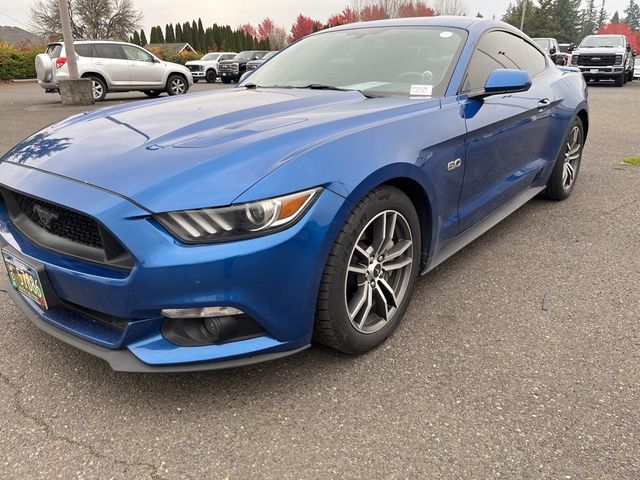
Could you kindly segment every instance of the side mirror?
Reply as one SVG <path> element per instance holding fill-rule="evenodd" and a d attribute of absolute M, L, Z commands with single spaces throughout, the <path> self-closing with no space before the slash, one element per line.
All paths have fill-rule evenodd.
<path fill-rule="evenodd" d="M 556 52 L 557 51 L 555 47 L 551 47 L 549 51 L 550 56 L 551 55 L 554 55 Z"/>
<path fill-rule="evenodd" d="M 153 57 L 152 62 L 155 63 L 159 63 L 162 61 L 159 58 L 155 57 Z"/>
<path fill-rule="evenodd" d="M 626 47 L 626 49 L 629 53 L 631 50 L 631 44 L 627 44 Z"/>
<path fill-rule="evenodd" d="M 571 43 L 569 46 L 569 53 L 571 53 L 576 47 L 574 43 Z"/>
<path fill-rule="evenodd" d="M 482 97 L 490 95 L 514 93 L 526 91 L 530 88 L 532 83 L 529 73 L 523 70 L 507 69 L 496 69 L 491 72 L 485 83 L 483 91 L 477 94 L 470 95 L 470 97 Z"/>

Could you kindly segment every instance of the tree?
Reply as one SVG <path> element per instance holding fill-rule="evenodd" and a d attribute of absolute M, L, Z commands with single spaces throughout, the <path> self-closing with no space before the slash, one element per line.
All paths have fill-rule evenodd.
<path fill-rule="evenodd" d="M 68 0 L 70 9 L 72 33 L 74 38 L 101 39 L 113 39 L 126 40 L 133 31 L 140 27 L 142 19 L 142 13 L 134 8 L 133 0 Z M 34 33 L 46 38 L 52 35 L 61 36 L 61 27 L 58 0 L 36 0 L 30 8 L 29 15 Z"/>
<path fill-rule="evenodd" d="M 479 12 L 478 12 L 476 16 L 476 18 L 484 18 L 482 14 Z"/>
<path fill-rule="evenodd" d="M 557 31 L 554 37 L 561 43 L 578 42 L 580 31 L 580 0 L 556 0 L 553 4 L 550 14 L 558 26 Z"/>
<path fill-rule="evenodd" d="M 619 24 L 620 22 L 619 14 L 618 11 L 615 11 L 613 17 L 612 15 L 611 22 L 609 23 L 615 24 Z"/>
<path fill-rule="evenodd" d="M 202 51 L 206 53 L 208 51 L 206 43 L 205 29 L 204 31 L 202 20 L 199 17 L 198 22 L 198 38 L 201 50 Z"/>
<path fill-rule="evenodd" d="M 141 29 L 140 32 L 140 38 L 141 46 L 145 46 L 149 43 L 147 40 L 147 38 L 143 29 Z"/>
<path fill-rule="evenodd" d="M 156 31 L 156 27 L 154 26 L 153 26 L 150 31 L 150 43 L 154 44 L 155 43 L 159 43 L 158 38 Z"/>
<path fill-rule="evenodd" d="M 581 15 L 581 21 L 580 38 L 593 34 L 600 25 L 596 25 L 597 21 L 598 13 L 595 4 L 595 0 L 587 0 L 586 8 L 582 10 Z"/>
<path fill-rule="evenodd" d="M 413 17 L 423 17 L 434 16 L 438 14 L 423 2 L 419 0 L 417 1 L 410 0 L 406 0 L 401 3 L 398 6 L 396 14 L 398 18 Z"/>
<path fill-rule="evenodd" d="M 195 20 L 193 20 L 191 24 L 191 28 L 192 42 L 190 42 L 191 46 L 198 52 L 202 51 L 201 45 L 200 44 L 200 40 L 198 32 L 198 28 L 197 24 Z"/>
<path fill-rule="evenodd" d="M 387 11 L 380 5 L 371 4 L 363 7 L 359 12 L 359 20 L 364 21 L 369 21 L 385 19 L 389 18 Z"/>
<path fill-rule="evenodd" d="M 237 30 L 241 31 L 250 36 L 255 37 L 257 36 L 257 33 L 255 27 L 249 23 L 247 23 L 241 25 L 237 27 Z"/>
<path fill-rule="evenodd" d="M 628 7 L 624 10 L 625 16 L 624 22 L 628 24 L 634 32 L 640 31 L 640 6 L 637 5 L 634 0 L 630 0 Z"/>
<path fill-rule="evenodd" d="M 175 43 L 175 33 L 174 31 L 173 24 L 167 24 L 165 27 L 165 39 L 166 43 Z"/>
<path fill-rule="evenodd" d="M 601 6 L 597 17 L 597 28 L 601 27 L 606 21 L 608 14 L 605 8 L 605 0 L 602 0 Z"/>
<path fill-rule="evenodd" d="M 289 37 L 289 41 L 291 42 L 299 39 L 310 34 L 314 32 L 314 25 L 317 29 L 322 28 L 321 22 L 312 19 L 301 14 L 300 13 L 292 26 L 291 31 Z"/>
<path fill-rule="evenodd" d="M 281 27 L 275 27 L 269 34 L 268 40 L 271 49 L 278 50 L 282 49 L 286 45 L 287 37 L 286 30 Z"/>
<path fill-rule="evenodd" d="M 180 24 L 178 22 L 175 27 L 175 42 L 180 43 L 183 41 L 182 28 Z"/>
<path fill-rule="evenodd" d="M 467 11 L 467 4 L 465 0 L 434 0 L 433 5 L 433 9 L 440 15 L 453 15 L 457 16 L 466 15 Z"/>
<path fill-rule="evenodd" d="M 600 34 L 612 34 L 625 35 L 627 39 L 632 46 L 632 49 L 636 51 L 640 49 L 640 39 L 638 34 L 633 32 L 631 26 L 625 23 L 612 23 L 605 24 L 600 27 L 597 33 Z"/>
<path fill-rule="evenodd" d="M 134 32 L 132 38 L 132 42 L 130 43 L 134 43 L 136 45 L 141 46 L 141 42 L 139 34 L 137 30 L 134 30 Z"/>
<path fill-rule="evenodd" d="M 195 48 L 193 44 L 193 40 L 191 26 L 189 22 L 185 22 L 182 27 L 182 38 L 181 42 L 188 43 L 193 47 Z"/>
<path fill-rule="evenodd" d="M 341 25 L 357 22 L 358 17 L 355 11 L 347 5 L 341 12 L 331 15 L 328 19 L 327 24 L 331 27 Z"/>
<path fill-rule="evenodd" d="M 274 23 L 269 17 L 265 17 L 259 24 L 257 30 L 257 38 L 260 40 L 268 39 L 269 35 L 275 27 Z"/>

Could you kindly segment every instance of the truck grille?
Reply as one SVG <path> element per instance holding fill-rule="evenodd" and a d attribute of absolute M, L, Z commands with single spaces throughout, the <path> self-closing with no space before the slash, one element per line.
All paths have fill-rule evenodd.
<path fill-rule="evenodd" d="M 219 69 L 221 72 L 237 74 L 239 70 L 239 67 L 237 63 L 226 64 L 222 63 L 221 65 L 220 63 Z"/>
<path fill-rule="evenodd" d="M 0 192 L 5 203 L 13 225 L 26 237 L 33 242 L 47 249 L 90 261 L 129 269 L 133 267 L 133 258 L 113 235 L 93 218 L 79 212 L 33 197 L 7 189 L 1 188 Z"/>
<path fill-rule="evenodd" d="M 610 66 L 615 64 L 616 55 L 611 54 L 601 55 L 588 55 L 582 54 L 578 56 L 578 65 L 583 66 Z"/>

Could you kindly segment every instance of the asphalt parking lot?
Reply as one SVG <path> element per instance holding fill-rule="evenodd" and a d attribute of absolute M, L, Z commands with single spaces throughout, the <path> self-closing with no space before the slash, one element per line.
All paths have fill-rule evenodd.
<path fill-rule="evenodd" d="M 640 81 L 622 88 L 590 86 L 591 125 L 577 186 L 569 199 L 558 204 L 536 199 L 419 281 L 404 323 L 384 346 L 362 357 L 348 357 L 317 347 L 285 360 L 236 370 L 174 375 L 115 374 L 105 363 L 55 340 L 28 323 L 5 294 L 0 293 L 0 479 L 80 478 L 210 479 L 437 479 L 639 479 L 640 470 L 640 168 L 621 164 L 623 158 L 640 155 Z M 84 109 L 60 106 L 58 96 L 46 94 L 36 84 L 0 85 L 0 153 L 39 128 Z M 139 93 L 109 96 L 106 105 L 138 98 L 153 102 Z M 194 90 L 225 87 L 198 84 Z"/>

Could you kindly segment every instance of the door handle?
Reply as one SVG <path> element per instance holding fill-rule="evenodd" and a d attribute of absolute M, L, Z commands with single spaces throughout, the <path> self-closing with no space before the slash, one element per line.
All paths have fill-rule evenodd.
<path fill-rule="evenodd" d="M 543 110 L 547 108 L 551 103 L 549 99 L 548 98 L 544 98 L 539 101 L 537 105 L 539 110 Z"/>

